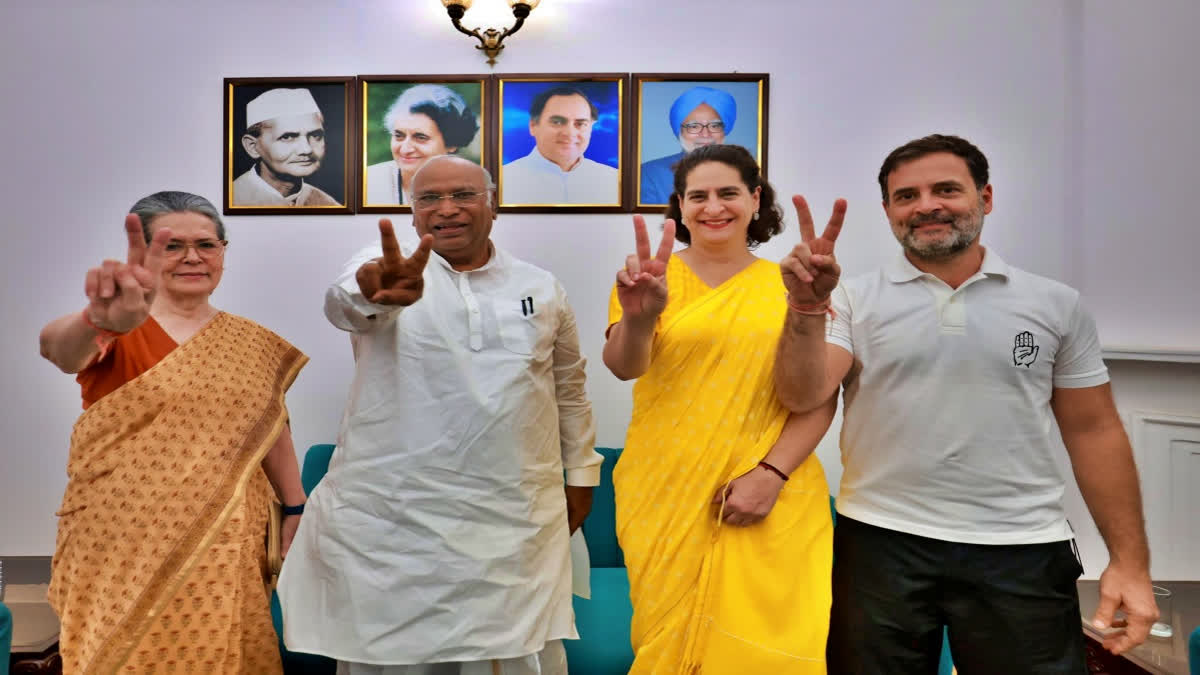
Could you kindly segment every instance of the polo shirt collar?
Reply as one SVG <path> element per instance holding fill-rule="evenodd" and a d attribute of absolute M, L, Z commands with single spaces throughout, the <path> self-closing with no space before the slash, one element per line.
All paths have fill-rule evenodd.
<path fill-rule="evenodd" d="M 893 283 L 904 283 L 920 278 L 927 274 L 914 266 L 901 249 L 887 269 L 887 278 Z M 984 251 L 984 257 L 979 271 L 975 276 L 999 277 L 1006 279 L 1010 276 L 1008 264 L 990 247 L 986 247 Z"/>

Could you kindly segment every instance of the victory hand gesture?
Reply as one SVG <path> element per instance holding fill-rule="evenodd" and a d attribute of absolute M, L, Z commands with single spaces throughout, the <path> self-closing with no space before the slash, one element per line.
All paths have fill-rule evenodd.
<path fill-rule="evenodd" d="M 668 296 L 666 281 L 666 269 L 673 250 L 675 227 L 674 220 L 668 219 L 664 221 L 663 236 L 656 254 L 652 258 L 649 238 L 644 219 L 640 214 L 633 217 L 637 254 L 627 256 L 625 265 L 617 274 L 617 293 L 624 315 L 633 318 L 657 318 L 666 307 Z"/>
<path fill-rule="evenodd" d="M 97 328 L 115 333 L 127 333 L 141 324 L 147 317 L 160 279 L 165 247 L 172 233 L 166 228 L 160 228 L 155 234 L 150 245 L 146 245 L 140 219 L 136 214 L 127 214 L 125 222 L 128 244 L 127 261 L 105 260 L 101 266 L 88 271 L 85 281 L 85 290 L 89 303 L 85 310 L 87 320 Z"/>
<path fill-rule="evenodd" d="M 840 269 L 834 256 L 834 246 L 842 227 L 847 206 L 845 199 L 836 199 L 829 222 L 820 238 L 815 236 L 813 219 L 806 200 L 797 194 L 792 200 L 797 212 L 802 241 L 780 262 L 783 280 L 793 303 L 801 305 L 816 305 L 826 301 L 836 286 L 840 277 Z"/>
<path fill-rule="evenodd" d="M 423 271 L 429 259 L 434 236 L 427 234 L 423 236 L 418 247 L 407 260 L 402 254 L 390 220 L 385 218 L 379 220 L 379 226 L 383 255 L 362 265 L 356 273 L 356 279 L 363 297 L 375 304 L 407 306 L 413 304 L 423 296 Z"/>

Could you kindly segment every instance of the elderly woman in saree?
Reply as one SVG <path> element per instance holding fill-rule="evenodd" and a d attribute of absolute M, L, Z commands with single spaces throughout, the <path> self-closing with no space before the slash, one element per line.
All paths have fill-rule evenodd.
<path fill-rule="evenodd" d="M 304 496 L 287 420 L 284 395 L 308 358 L 279 336 L 249 320 L 217 310 L 209 301 L 222 276 L 226 243 L 225 227 L 210 201 L 185 192 L 159 192 L 137 202 L 124 222 L 129 245 L 127 261 L 106 260 L 85 275 L 86 307 L 48 323 L 41 332 L 41 353 L 66 373 L 77 373 L 84 410 L 73 430 L 67 468 L 68 482 L 61 509 L 48 599 L 61 619 L 60 649 L 65 673 L 154 672 L 171 664 L 181 672 L 270 674 L 283 671 L 270 616 L 265 547 L 269 509 L 276 498 L 286 506 L 281 536 L 285 551 L 298 524 Z"/>
<path fill-rule="evenodd" d="M 782 230 L 782 214 L 752 155 L 740 146 L 714 145 L 696 149 L 679 162 L 661 244 L 654 255 L 642 219 L 634 217 L 637 251 L 617 273 L 603 361 L 620 380 L 638 378 L 633 390 L 633 411 L 624 450 L 614 472 L 618 537 L 629 572 L 633 613 L 631 636 L 636 657 L 630 673 L 662 675 L 748 673 L 799 675 L 825 673 L 825 648 L 831 599 L 832 525 L 825 474 L 813 451 L 831 421 L 836 401 L 805 415 L 792 415 L 778 402 L 773 385 L 774 346 L 788 310 L 778 265 L 755 256 L 751 249 Z M 674 255 L 672 238 L 688 246 Z"/>
<path fill-rule="evenodd" d="M 674 166 L 689 152 L 699 147 L 724 143 L 726 135 L 732 132 L 737 116 L 737 105 L 733 96 L 722 90 L 706 86 L 697 86 L 689 89 L 676 98 L 669 111 L 668 122 L 681 147 L 681 152 L 648 161 L 641 164 L 640 204 L 667 204 L 674 189 Z"/>
<path fill-rule="evenodd" d="M 437 84 L 418 84 L 407 89 L 391 104 L 384 115 L 383 128 L 390 138 L 392 160 L 369 165 L 365 171 L 366 193 L 365 203 L 372 206 L 410 203 L 411 181 L 417 170 L 431 157 L 456 153 L 472 143 L 479 129 L 478 119 L 461 95 L 448 87 Z"/>

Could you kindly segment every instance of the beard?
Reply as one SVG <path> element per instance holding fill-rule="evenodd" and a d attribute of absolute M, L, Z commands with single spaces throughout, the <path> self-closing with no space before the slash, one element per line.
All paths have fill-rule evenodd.
<path fill-rule="evenodd" d="M 920 259 L 930 261 L 946 260 L 955 256 L 970 247 L 978 238 L 981 233 L 984 217 L 982 197 L 976 207 L 967 213 L 956 216 L 949 214 L 928 214 L 915 216 L 909 219 L 900 226 L 893 226 L 893 232 L 905 251 Z M 919 225 L 944 224 L 950 227 L 950 232 L 938 239 L 934 239 L 920 235 L 915 231 Z"/>

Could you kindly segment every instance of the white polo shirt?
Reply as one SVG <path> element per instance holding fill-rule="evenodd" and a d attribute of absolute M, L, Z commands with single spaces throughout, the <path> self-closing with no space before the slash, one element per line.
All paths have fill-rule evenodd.
<path fill-rule="evenodd" d="M 946 541 L 988 544 L 1044 543 L 1072 538 L 1061 502 L 1065 484 L 1052 455 L 1062 449 L 1050 404 L 1053 388 L 1083 388 L 1109 381 L 1093 319 L 1080 305 L 1078 292 L 1064 284 L 1011 267 L 989 249 L 978 272 L 956 289 L 913 266 L 901 253 L 894 262 L 879 271 L 843 281 L 832 297 L 837 316 L 830 324 L 827 341 L 851 352 L 856 362 L 845 385 L 841 449 L 844 468 L 837 506 L 838 513 L 877 526 Z"/>

